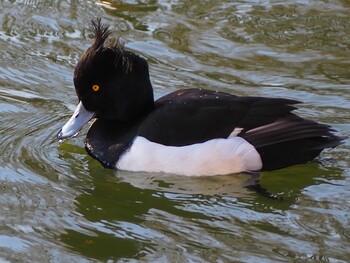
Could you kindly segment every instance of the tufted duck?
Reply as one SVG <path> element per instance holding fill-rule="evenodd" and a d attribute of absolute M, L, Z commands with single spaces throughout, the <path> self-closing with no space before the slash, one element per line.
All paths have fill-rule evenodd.
<path fill-rule="evenodd" d="M 153 91 L 149 76 L 148 64 L 145 59 L 124 48 L 119 41 L 111 41 L 108 26 L 102 25 L 99 19 L 93 25 L 95 36 L 93 44 L 84 52 L 75 68 L 74 83 L 77 95 L 80 101 L 74 114 L 59 132 L 58 138 L 62 139 L 74 136 L 90 119 L 95 118 L 86 138 L 86 148 L 89 154 L 98 160 L 106 167 L 132 171 L 163 172 L 185 175 L 213 175 L 277 169 L 312 160 L 324 149 L 335 147 L 341 143 L 342 138 L 335 135 L 329 126 L 299 117 L 292 113 L 298 101 L 282 98 L 240 97 L 220 92 L 200 89 L 185 89 L 176 91 L 154 101 Z"/>

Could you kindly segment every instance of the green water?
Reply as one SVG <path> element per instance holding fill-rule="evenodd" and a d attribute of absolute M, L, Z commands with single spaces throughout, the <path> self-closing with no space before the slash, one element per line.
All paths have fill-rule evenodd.
<path fill-rule="evenodd" d="M 120 35 L 128 47 L 148 59 L 156 97 L 184 88 L 204 88 L 223 91 L 239 95 L 282 97 L 304 101 L 297 112 L 301 116 L 332 125 L 343 135 L 350 135 L 350 2 L 345 0 L 323 1 L 253 1 L 157 1 L 153 0 L 103 1 L 46 1 L 40 0 L 0 1 L 0 248 L 0 262 L 110 262 L 114 261 L 169 262 L 350 262 L 350 140 L 333 150 L 324 151 L 317 162 L 261 174 L 261 184 L 272 193 L 283 195 L 284 201 L 269 200 L 243 187 L 248 175 L 234 175 L 198 178 L 184 178 L 171 175 L 122 172 L 104 169 L 97 161 L 88 156 L 84 149 L 85 128 L 77 138 L 58 144 L 56 137 L 58 131 L 72 113 L 77 102 L 72 81 L 74 67 L 80 55 L 91 44 L 90 20 L 99 17 L 112 26 L 116 36 Z"/>

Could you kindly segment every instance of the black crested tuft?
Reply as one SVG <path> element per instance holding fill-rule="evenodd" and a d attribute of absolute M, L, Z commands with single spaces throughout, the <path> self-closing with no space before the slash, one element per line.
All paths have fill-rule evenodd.
<path fill-rule="evenodd" d="M 95 36 L 94 38 L 94 42 L 91 47 L 89 53 L 95 54 L 100 51 L 112 50 L 116 55 L 116 59 L 114 63 L 116 67 L 120 62 L 124 72 L 127 73 L 132 71 L 132 64 L 129 59 L 131 52 L 124 50 L 124 46 L 119 37 L 115 38 L 110 38 L 111 32 L 109 29 L 109 25 L 102 24 L 100 17 L 96 21 L 92 20 L 91 22 L 93 27 L 93 31 Z"/>
<path fill-rule="evenodd" d="M 115 38 L 110 37 L 111 33 L 109 29 L 109 25 L 106 25 L 101 22 L 101 18 L 99 18 L 91 21 L 92 25 L 92 30 L 94 34 L 94 41 L 90 47 L 83 53 L 78 64 L 76 68 L 76 77 L 80 74 L 82 69 L 86 69 L 86 66 L 90 66 L 96 64 L 96 60 L 99 56 L 99 58 L 114 57 L 114 67 L 119 69 L 126 74 L 132 71 L 133 66 L 129 58 L 133 57 L 133 53 L 125 49 L 123 44 L 119 37 Z"/>
<path fill-rule="evenodd" d="M 111 33 L 109 30 L 109 26 L 107 25 L 103 25 L 101 22 L 101 18 L 98 18 L 96 21 L 92 20 L 91 22 L 93 26 L 93 31 L 95 36 L 93 46 L 92 44 L 92 49 L 97 50 L 104 47 L 104 44 L 106 40 L 110 35 Z"/>
<path fill-rule="evenodd" d="M 99 19 L 93 20 L 91 22 L 93 27 L 93 31 L 95 36 L 94 38 L 94 42 L 92 46 L 92 49 L 97 50 L 105 48 L 110 48 L 117 52 L 123 53 L 124 51 L 124 47 L 122 43 L 119 38 L 113 39 L 109 38 L 110 34 L 111 36 L 111 32 L 109 29 L 109 25 L 102 24 L 101 19 L 102 18 L 97 18 Z"/>

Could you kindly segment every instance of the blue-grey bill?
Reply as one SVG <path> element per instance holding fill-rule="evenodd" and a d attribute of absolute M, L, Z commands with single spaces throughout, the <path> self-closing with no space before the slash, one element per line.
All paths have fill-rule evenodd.
<path fill-rule="evenodd" d="M 87 111 L 83 105 L 81 101 L 80 101 L 75 111 L 72 116 L 68 121 L 62 128 L 57 135 L 59 140 L 60 140 L 71 137 L 75 135 L 93 118 L 94 118 L 95 114 L 94 112 Z"/>

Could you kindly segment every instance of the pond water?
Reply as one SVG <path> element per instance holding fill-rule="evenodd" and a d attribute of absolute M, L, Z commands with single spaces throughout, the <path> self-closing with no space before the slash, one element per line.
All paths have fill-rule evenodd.
<path fill-rule="evenodd" d="M 13 0 L 0 2 L 0 240 L 0 262 L 96 262 L 100 261 L 185 262 L 350 262 L 350 140 L 335 149 L 323 152 L 317 161 L 272 172 L 261 173 L 261 184 L 272 193 L 283 195 L 283 200 L 271 200 L 243 187 L 247 178 L 245 174 L 199 178 L 185 178 L 164 174 L 132 173 L 105 169 L 84 151 L 85 129 L 75 138 L 59 144 L 56 137 L 58 131 L 72 113 L 77 102 L 72 80 L 74 67 L 80 55 L 92 42 L 90 20 L 99 17 L 112 26 L 113 31 L 125 41 L 126 46 L 148 60 L 156 97 L 184 88 L 206 88 L 240 95 L 282 97 L 304 101 L 296 112 L 301 116 L 332 125 L 342 135 L 350 135 L 350 2 L 345 0 L 280 1 L 276 0 L 217 1 L 143 0 L 111 1 L 76 1 Z"/>

